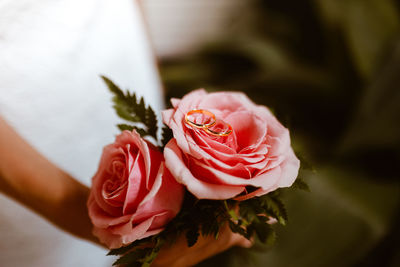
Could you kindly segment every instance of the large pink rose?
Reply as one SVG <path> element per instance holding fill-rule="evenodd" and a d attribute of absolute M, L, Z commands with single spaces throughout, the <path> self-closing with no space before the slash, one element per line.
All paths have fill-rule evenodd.
<path fill-rule="evenodd" d="M 108 145 L 104 149 L 98 170 L 92 180 L 92 187 L 88 203 L 89 215 L 94 226 L 93 233 L 105 244 L 110 248 L 117 248 L 135 241 L 161 232 L 166 224 L 179 212 L 183 198 L 184 191 L 182 185 L 178 184 L 165 167 L 162 154 L 151 145 L 144 140 L 135 132 L 124 131 L 116 137 L 115 143 Z"/>
<path fill-rule="evenodd" d="M 185 185 L 190 192 L 200 199 L 227 199 L 236 197 L 237 201 L 265 194 L 278 188 L 291 186 L 297 177 L 300 164 L 290 145 L 290 139 L 288 130 L 282 126 L 266 107 L 254 104 L 248 97 L 241 93 L 227 92 L 207 93 L 201 89 L 192 92 L 181 99 L 172 99 L 173 109 L 166 110 L 162 113 L 164 122 L 172 129 L 174 137 L 165 147 L 164 154 L 167 166 L 177 181 Z M 185 115 L 189 110 L 202 109 L 210 111 L 218 118 L 231 125 L 233 130 L 229 136 L 217 137 L 209 134 L 202 129 L 193 128 L 185 123 Z"/>

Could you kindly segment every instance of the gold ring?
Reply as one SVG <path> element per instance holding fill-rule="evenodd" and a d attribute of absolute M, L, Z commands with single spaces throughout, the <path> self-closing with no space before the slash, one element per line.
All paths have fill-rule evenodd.
<path fill-rule="evenodd" d="M 216 123 L 216 119 L 215 115 L 211 112 L 206 110 L 200 109 L 196 109 L 198 110 L 192 110 L 186 113 L 185 118 L 186 123 L 196 128 L 207 128 L 215 124 Z M 205 124 L 199 124 L 192 121 L 189 118 L 190 114 L 191 115 L 196 113 L 198 113 L 210 116 L 212 119 L 213 120 L 209 123 Z"/>
<path fill-rule="evenodd" d="M 225 125 L 229 126 L 228 127 L 227 131 L 223 132 L 218 132 L 214 131 L 209 128 L 208 127 L 204 129 L 207 133 L 215 136 L 221 136 L 219 137 L 225 136 L 229 136 L 232 132 L 233 130 L 231 125 L 221 120 L 219 121 L 222 121 Z"/>

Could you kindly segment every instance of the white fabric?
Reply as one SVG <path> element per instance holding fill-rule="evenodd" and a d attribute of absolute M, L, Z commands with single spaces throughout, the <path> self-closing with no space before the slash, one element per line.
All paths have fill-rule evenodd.
<path fill-rule="evenodd" d="M 156 110 L 160 110 L 162 101 L 161 88 L 153 56 L 144 29 L 137 3 L 131 0 L 0 0 L 0 114 L 29 142 L 49 159 L 81 181 L 88 185 L 97 167 L 102 147 L 114 140 L 114 135 L 119 132 L 115 127 L 117 119 L 111 106 L 110 95 L 98 74 L 105 74 L 124 88 L 130 88 L 142 95 Z M 55 266 L 59 267 L 82 266 L 109 266 L 111 258 L 105 256 L 106 251 L 96 246 L 74 238 L 60 231 L 35 214 L 0 194 L 0 266 L 5 267 L 39 267 Z"/>
<path fill-rule="evenodd" d="M 154 40 L 154 47 L 158 56 L 163 57 L 174 57 L 187 55 L 201 48 L 206 44 L 219 39 L 224 35 L 232 33 L 246 16 L 249 16 L 250 6 L 251 1 L 235 0 L 146 0 L 142 2 L 148 23 L 152 40 Z"/>

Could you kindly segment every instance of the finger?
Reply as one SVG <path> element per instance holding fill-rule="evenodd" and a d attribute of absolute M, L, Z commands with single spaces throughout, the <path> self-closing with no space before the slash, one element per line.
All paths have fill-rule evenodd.
<path fill-rule="evenodd" d="M 249 248 L 253 246 L 254 244 L 254 240 L 252 237 L 250 240 L 240 235 L 235 238 L 234 245 L 245 248 Z"/>

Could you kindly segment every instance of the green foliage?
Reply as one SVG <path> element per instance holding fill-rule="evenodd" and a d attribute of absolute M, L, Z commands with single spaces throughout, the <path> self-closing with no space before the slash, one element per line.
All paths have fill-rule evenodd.
<path fill-rule="evenodd" d="M 150 266 L 151 262 L 155 259 L 162 245 L 166 242 L 173 243 L 182 233 L 186 236 L 188 247 L 195 245 L 200 235 L 205 236 L 212 236 L 217 239 L 222 228 L 227 224 L 232 231 L 250 239 L 254 236 L 261 242 L 271 246 L 275 238 L 275 231 L 269 223 L 270 218 L 276 219 L 280 224 L 285 225 L 287 221 L 287 214 L 284 205 L 279 197 L 279 192 L 273 192 L 260 197 L 255 197 L 244 201 L 226 200 L 214 200 L 198 199 L 188 192 L 185 196 L 183 206 L 179 214 L 167 225 L 165 230 L 158 235 L 137 241 L 127 246 L 120 248 L 111 250 L 107 255 L 122 255 L 114 264 L 128 264 L 128 266 Z"/>
<path fill-rule="evenodd" d="M 250 240 L 254 234 L 262 243 L 271 243 L 275 235 L 274 230 L 268 222 L 269 218 L 275 218 L 280 224 L 285 225 L 287 218 L 287 214 L 283 204 L 276 193 L 272 193 L 267 195 L 239 202 L 234 200 L 198 200 L 189 193 L 185 200 L 185 205 L 180 213 L 175 220 L 177 227 L 173 230 L 179 232 L 185 232 L 189 247 L 195 244 L 199 235 L 207 236 L 210 235 L 217 239 L 222 227 L 227 224 L 233 232 L 238 233 Z"/>
<path fill-rule="evenodd" d="M 239 202 L 239 207 L 238 214 L 233 208 L 232 210 L 227 203 L 225 206 L 230 217 L 229 226 L 232 231 L 240 234 L 249 239 L 254 236 L 262 243 L 270 246 L 274 243 L 276 235 L 274 229 L 271 224 L 274 218 L 280 225 L 285 225 L 288 220 L 286 209 L 280 198 L 280 191 L 275 191 L 259 197 L 255 197 L 244 201 Z M 232 202 L 230 206 L 236 203 Z"/>
<path fill-rule="evenodd" d="M 281 225 L 285 225 L 288 219 L 286 210 L 283 203 L 276 192 L 271 193 L 260 197 L 256 197 L 240 202 L 239 203 L 239 214 L 237 215 L 235 211 L 228 208 L 228 204 L 224 206 L 226 207 L 230 217 L 229 226 L 232 231 L 240 234 L 249 239 L 254 235 L 263 243 L 270 244 L 275 238 L 275 234 L 274 230 L 268 222 L 272 218 L 276 219 Z"/>
<path fill-rule="evenodd" d="M 270 240 L 274 239 L 275 235 L 275 232 L 270 225 L 264 222 L 254 222 L 248 227 L 254 227 L 254 231 L 255 231 L 258 238 L 262 243 L 267 243 L 268 240 Z"/>
<path fill-rule="evenodd" d="M 101 77 L 108 87 L 110 91 L 114 94 L 113 100 L 114 104 L 113 106 L 118 116 L 132 124 L 118 124 L 117 127 L 121 130 L 136 130 L 142 137 L 149 136 L 153 138 L 157 142 L 158 138 L 157 136 L 158 128 L 157 123 L 157 119 L 156 115 L 154 111 L 150 106 L 146 107 L 143 96 L 138 100 L 135 93 L 130 93 L 128 90 L 125 94 L 118 86 L 105 76 L 101 76 Z"/>
<path fill-rule="evenodd" d="M 165 147 L 165 146 L 170 140 L 171 139 L 173 138 L 173 133 L 171 129 L 169 127 L 165 126 L 162 129 L 162 138 L 161 142 L 163 147 Z"/>
<path fill-rule="evenodd" d="M 160 237 L 159 236 L 156 240 L 155 246 L 149 250 L 142 262 L 142 267 L 149 267 L 154 260 L 158 254 L 161 248 L 165 241 L 165 240 Z"/>
<path fill-rule="evenodd" d="M 188 247 L 192 247 L 197 241 L 200 234 L 198 225 L 197 224 L 193 224 L 193 227 L 186 232 L 186 236 Z"/>
<path fill-rule="evenodd" d="M 273 195 L 269 196 L 270 195 L 266 195 L 261 197 L 260 198 L 262 205 L 266 212 L 266 214 L 270 214 L 272 217 L 277 219 L 280 224 L 285 225 L 288 220 L 288 217 L 286 209 L 283 203 L 280 199 L 279 197 Z"/>
<path fill-rule="evenodd" d="M 147 129 L 149 135 L 154 137 L 157 141 L 157 133 L 158 129 L 157 122 L 157 118 L 155 112 L 149 105 L 147 109 L 145 109 L 145 115 L 146 121 L 145 119 L 145 124 L 148 128 Z M 143 98 L 140 99 L 143 100 Z"/>
<path fill-rule="evenodd" d="M 120 248 L 110 250 L 108 254 L 106 255 L 122 255 L 126 253 L 134 248 L 142 245 L 148 243 L 152 242 L 152 237 L 148 237 L 148 238 L 141 239 L 134 242 L 126 246 L 124 246 Z"/>
<path fill-rule="evenodd" d="M 221 228 L 225 224 L 228 217 L 230 216 L 227 216 L 223 201 L 211 200 L 204 200 L 206 199 L 199 200 L 189 193 L 186 193 L 184 204 L 181 211 L 175 219 L 175 221 L 171 224 L 176 226 L 170 230 L 177 232 L 177 236 L 181 233 L 186 233 L 187 242 L 189 247 L 195 244 L 200 234 L 203 236 L 212 236 L 217 239 Z"/>
<path fill-rule="evenodd" d="M 308 158 L 305 157 L 301 154 L 303 153 L 296 152 L 296 155 L 297 157 L 300 161 L 301 162 L 300 169 L 305 170 L 310 170 L 314 172 L 315 172 L 315 169 L 313 165 L 308 159 Z"/>
<path fill-rule="evenodd" d="M 132 265 L 135 263 L 140 261 L 144 258 L 145 258 L 148 252 L 148 249 L 137 249 L 135 250 L 130 252 L 122 256 L 117 260 L 113 263 L 113 266 L 123 264 L 127 264 Z"/>
<path fill-rule="evenodd" d="M 307 192 L 311 192 L 311 191 L 307 183 L 301 178 L 297 178 L 294 183 L 293 182 L 292 188 L 297 189 L 303 190 Z"/>
<path fill-rule="evenodd" d="M 142 128 L 132 125 L 124 124 L 117 124 L 117 127 L 122 131 L 126 130 L 130 131 L 135 130 L 139 135 L 143 137 L 144 136 L 148 135 L 147 131 Z"/>
<path fill-rule="evenodd" d="M 129 267 L 149 267 L 156 257 L 161 248 L 165 241 L 163 235 L 156 235 L 156 236 L 137 241 L 127 246 L 120 248 L 111 250 L 107 255 L 122 255 L 113 264 L 113 266 L 123 264 Z"/>

